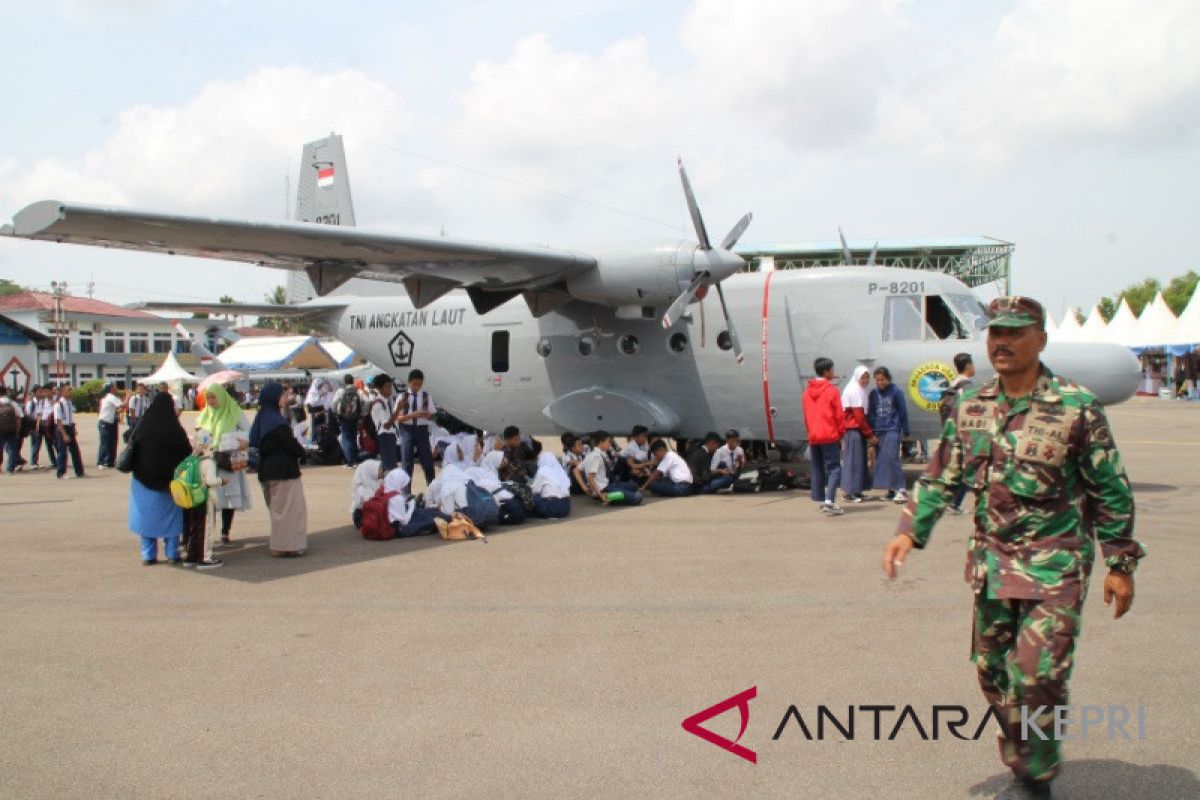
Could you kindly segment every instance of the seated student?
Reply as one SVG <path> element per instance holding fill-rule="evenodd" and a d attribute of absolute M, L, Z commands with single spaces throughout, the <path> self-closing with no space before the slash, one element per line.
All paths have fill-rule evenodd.
<path fill-rule="evenodd" d="M 576 474 L 577 469 L 587 454 L 588 449 L 581 438 L 572 433 L 565 433 L 561 435 L 562 449 L 562 454 L 559 460 L 562 467 L 570 479 L 570 493 L 574 495 L 583 495 L 587 494 L 586 488 Z"/>
<path fill-rule="evenodd" d="M 639 505 L 643 498 L 638 486 L 632 482 L 622 481 L 610 481 L 608 461 L 605 455 L 611 447 L 612 441 L 611 435 L 605 431 L 597 431 L 592 437 L 593 448 L 576 469 L 576 474 L 584 485 L 588 495 L 606 505 Z"/>
<path fill-rule="evenodd" d="M 746 454 L 740 444 L 740 436 L 738 430 L 730 429 L 725 432 L 725 444 L 718 448 L 713 455 L 710 466 L 714 473 L 731 475 L 736 479 L 737 475 L 745 466 L 747 462 Z"/>
<path fill-rule="evenodd" d="M 500 476 L 504 471 L 506 460 L 506 451 L 496 450 L 484 455 L 479 465 L 466 470 L 471 479 L 481 488 L 491 493 L 499 507 L 499 522 L 503 525 L 523 524 L 527 516 L 525 508 L 512 492 L 503 486 Z"/>
<path fill-rule="evenodd" d="M 652 471 L 651 459 L 648 444 L 648 429 L 642 425 L 635 425 L 631 432 L 629 439 L 625 447 L 620 451 L 615 476 L 620 479 L 638 481 L 648 477 Z"/>
<path fill-rule="evenodd" d="M 501 468 L 500 478 L 504 480 L 528 481 L 536 470 L 536 458 L 530 446 L 522 439 L 519 428 L 510 425 L 505 428 L 502 435 L 503 443 L 504 464 Z"/>
<path fill-rule="evenodd" d="M 417 508 L 415 499 L 410 496 L 409 489 L 411 478 L 402 467 L 397 467 L 386 474 L 383 480 L 383 490 L 388 493 L 397 493 L 388 500 L 388 515 L 395 537 L 400 538 L 431 534 L 436 531 L 436 520 L 441 519 L 449 522 L 450 517 L 434 509 L 425 507 Z"/>
<path fill-rule="evenodd" d="M 383 483 L 385 472 L 380 461 L 376 458 L 361 462 L 356 468 L 351 485 L 351 514 L 353 523 L 356 529 L 361 529 L 362 521 L 362 507 L 365 502 L 374 496 Z"/>
<path fill-rule="evenodd" d="M 700 494 L 716 493 L 732 485 L 737 477 L 724 467 L 713 468 L 715 461 L 714 456 L 718 449 L 721 440 L 716 432 L 708 432 L 702 443 L 692 448 L 687 458 L 687 463 L 693 477 L 693 493 Z"/>
<path fill-rule="evenodd" d="M 682 457 L 668 448 L 664 440 L 658 439 L 650 447 L 651 462 L 653 469 L 641 487 L 642 491 L 648 490 L 657 496 L 664 497 L 679 497 L 692 495 L 693 475 Z"/>
<path fill-rule="evenodd" d="M 542 518 L 566 518 L 570 512 L 570 496 L 573 482 L 557 459 L 550 453 L 542 451 L 541 443 L 535 440 L 532 446 L 537 458 L 537 470 L 530 486 L 533 496 L 533 514 Z"/>

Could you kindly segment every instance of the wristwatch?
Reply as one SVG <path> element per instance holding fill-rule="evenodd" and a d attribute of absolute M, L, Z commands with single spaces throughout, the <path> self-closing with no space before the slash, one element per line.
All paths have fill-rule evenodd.
<path fill-rule="evenodd" d="M 1112 556 L 1105 560 L 1110 571 L 1131 575 L 1134 573 L 1138 565 L 1138 559 L 1128 555 Z"/>

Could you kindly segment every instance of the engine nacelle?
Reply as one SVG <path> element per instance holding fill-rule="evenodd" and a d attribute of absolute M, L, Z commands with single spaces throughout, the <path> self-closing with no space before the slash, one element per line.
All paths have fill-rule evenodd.
<path fill-rule="evenodd" d="M 598 253 L 596 267 L 567 279 L 567 287 L 572 296 L 590 302 L 615 307 L 665 307 L 675 300 L 686 288 L 697 272 L 708 270 L 717 281 L 739 270 L 745 262 L 734 253 L 717 250 L 700 250 L 693 241 L 673 241 L 654 246 L 635 247 Z"/>

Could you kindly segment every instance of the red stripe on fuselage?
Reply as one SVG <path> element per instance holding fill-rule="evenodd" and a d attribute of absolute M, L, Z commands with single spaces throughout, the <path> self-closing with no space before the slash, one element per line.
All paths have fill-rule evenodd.
<path fill-rule="evenodd" d="M 768 331 L 769 297 L 770 284 L 774 274 L 773 270 L 768 272 L 764 285 L 761 321 L 761 338 L 762 378 L 764 409 L 766 421 L 768 440 L 774 440 L 773 418 L 771 412 L 770 392 L 768 378 Z"/>

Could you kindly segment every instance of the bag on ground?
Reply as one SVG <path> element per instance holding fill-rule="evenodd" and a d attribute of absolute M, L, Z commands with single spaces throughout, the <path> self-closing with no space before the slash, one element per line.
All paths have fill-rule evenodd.
<path fill-rule="evenodd" d="M 381 487 L 375 495 L 364 502 L 362 509 L 362 521 L 360 532 L 364 539 L 379 541 L 386 541 L 394 538 L 394 531 L 388 515 L 388 507 L 390 499 L 400 493 L 397 492 L 385 492 Z"/>
<path fill-rule="evenodd" d="M 499 522 L 499 505 L 493 495 L 477 485 L 474 481 L 468 481 L 466 485 L 466 506 L 461 510 L 480 530 L 486 530 Z"/>

